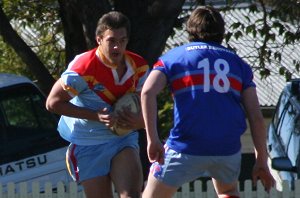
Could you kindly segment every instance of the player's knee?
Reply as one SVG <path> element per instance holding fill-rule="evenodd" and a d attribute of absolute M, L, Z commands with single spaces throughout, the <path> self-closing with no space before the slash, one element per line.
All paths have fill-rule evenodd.
<path fill-rule="evenodd" d="M 239 196 L 235 195 L 220 195 L 217 197 L 222 198 L 241 198 Z"/>
<path fill-rule="evenodd" d="M 214 186 L 218 195 L 218 198 L 239 198 L 239 194 L 237 182 L 235 182 L 228 184 L 223 183 L 215 180 L 214 182 Z"/>
<path fill-rule="evenodd" d="M 127 190 L 129 191 L 125 191 L 119 192 L 119 194 L 120 198 L 130 198 L 128 197 L 133 198 L 140 198 L 141 196 L 141 191 L 137 190 Z"/>
<path fill-rule="evenodd" d="M 223 190 L 221 194 L 219 191 L 218 195 L 218 198 L 238 198 L 240 197 L 239 194 L 238 190 L 235 188 L 229 188 L 231 189 L 227 189 L 226 191 Z"/>

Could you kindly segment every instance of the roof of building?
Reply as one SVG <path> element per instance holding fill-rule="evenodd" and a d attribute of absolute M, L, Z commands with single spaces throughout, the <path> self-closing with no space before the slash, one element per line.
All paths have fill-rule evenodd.
<path fill-rule="evenodd" d="M 275 106 L 282 90 L 286 83 L 286 78 L 279 74 L 279 67 L 283 66 L 289 70 L 292 74 L 292 78 L 300 78 L 300 73 L 296 69 L 292 60 L 296 60 L 300 61 L 299 54 L 300 56 L 300 42 L 294 44 L 286 45 L 284 43 L 284 36 L 280 35 L 277 29 L 272 29 L 272 33 L 276 34 L 274 42 L 268 42 L 268 48 L 272 51 L 280 51 L 282 54 L 281 63 L 276 60 L 272 60 L 270 62 L 265 61 L 266 67 L 271 71 L 271 75 L 269 77 L 262 79 L 259 70 L 255 69 L 258 67 L 258 61 L 256 57 L 258 57 L 258 50 L 261 46 L 263 41 L 258 33 L 255 38 L 252 34 L 244 34 L 238 39 L 231 37 L 228 43 L 231 48 L 235 49 L 236 53 L 252 66 L 254 73 L 254 81 L 257 86 L 257 92 L 261 106 L 266 107 Z M 245 26 L 253 24 L 258 25 L 257 21 L 263 17 L 263 12 L 254 13 L 250 12 L 249 8 L 242 6 L 225 12 L 221 11 L 226 23 L 227 30 L 232 31 L 231 25 L 237 22 L 245 25 Z M 184 27 L 181 29 L 175 29 L 175 34 L 167 39 L 165 51 L 166 51 L 174 47 L 188 42 L 188 35 Z M 285 22 L 285 27 L 293 31 L 297 31 L 295 26 Z M 268 19 L 268 23 L 273 23 L 275 19 Z M 224 47 L 228 45 L 224 43 Z"/>

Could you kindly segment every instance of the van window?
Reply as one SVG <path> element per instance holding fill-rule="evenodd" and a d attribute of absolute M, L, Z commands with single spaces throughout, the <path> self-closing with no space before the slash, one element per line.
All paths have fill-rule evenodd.
<path fill-rule="evenodd" d="M 14 161 L 34 155 L 42 153 L 65 146 L 66 144 L 58 134 L 57 129 L 56 131 L 58 118 L 56 115 L 52 114 L 45 109 L 45 98 L 36 87 L 28 83 L 0 90 L 0 119 L 1 123 L 0 132 L 0 164 L 8 162 Z"/>
<path fill-rule="evenodd" d="M 282 118 L 284 115 L 285 108 L 287 108 L 287 105 L 286 105 L 289 99 L 288 93 L 287 95 L 285 92 L 282 92 L 281 97 L 280 95 L 279 101 L 277 105 L 277 106 L 272 122 L 274 127 L 276 128 L 280 128 L 279 123 L 279 122 Z M 281 131 L 276 131 L 279 132 Z M 279 135 L 278 133 L 277 135 Z"/>
<path fill-rule="evenodd" d="M 296 106 L 294 101 L 292 97 L 291 97 L 287 100 L 286 101 L 283 93 L 283 97 L 281 97 L 282 101 L 286 102 L 284 103 L 280 103 L 274 118 L 276 118 L 277 123 L 274 122 L 273 124 L 277 124 L 276 127 L 276 133 L 280 140 L 282 145 L 285 152 L 286 153 L 295 152 L 294 150 L 299 148 L 299 143 L 297 143 L 297 141 L 299 142 L 299 115 L 300 113 Z"/>
<path fill-rule="evenodd" d="M 4 114 L 7 120 L 7 126 L 11 127 L 29 129 L 55 129 L 56 125 L 56 122 L 52 115 L 48 113 L 44 107 L 43 101 L 40 95 L 26 91 L 21 93 L 19 92 L 10 94 L 2 98 L 1 103 Z M 30 135 L 32 134 L 21 134 L 23 135 Z M 31 131 L 26 131 L 29 132 Z"/>
<path fill-rule="evenodd" d="M 286 106 L 285 110 L 283 111 L 282 118 L 280 121 L 278 129 L 278 133 L 280 136 L 281 141 L 285 148 L 283 149 L 286 151 L 287 151 L 289 142 L 293 131 L 295 120 L 295 113 L 293 110 L 293 108 L 290 103 L 287 103 Z"/>

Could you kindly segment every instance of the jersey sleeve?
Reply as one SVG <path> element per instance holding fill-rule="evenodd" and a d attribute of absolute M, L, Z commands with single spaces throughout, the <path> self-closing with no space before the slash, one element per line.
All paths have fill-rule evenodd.
<path fill-rule="evenodd" d="M 243 73 L 243 85 L 242 89 L 244 90 L 250 87 L 256 87 L 256 85 L 254 81 L 253 80 L 253 72 L 251 67 L 246 62 L 242 60 L 242 63 L 244 67 L 242 68 L 244 68 Z"/>
<path fill-rule="evenodd" d="M 153 70 L 158 70 L 162 72 L 166 75 L 167 75 L 166 67 L 165 67 L 164 63 L 160 58 L 153 66 Z"/>
<path fill-rule="evenodd" d="M 84 79 L 77 73 L 71 70 L 66 70 L 61 76 L 61 83 L 64 90 L 68 92 L 70 96 L 74 97 L 76 96 L 83 91 L 87 89 L 88 89 L 88 85 Z"/>
<path fill-rule="evenodd" d="M 149 67 L 148 65 L 146 72 L 139 78 L 138 83 L 136 89 L 137 92 L 140 92 L 141 91 L 143 86 L 145 82 L 147 77 L 148 77 L 150 70 L 149 71 Z"/>

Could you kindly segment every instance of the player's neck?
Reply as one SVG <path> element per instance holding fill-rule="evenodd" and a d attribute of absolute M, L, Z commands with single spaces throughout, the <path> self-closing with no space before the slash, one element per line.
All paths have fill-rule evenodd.
<path fill-rule="evenodd" d="M 125 74 L 127 70 L 127 67 L 125 61 L 124 60 L 120 63 L 121 64 L 117 66 L 116 70 L 118 74 L 119 79 L 121 79 Z"/>

